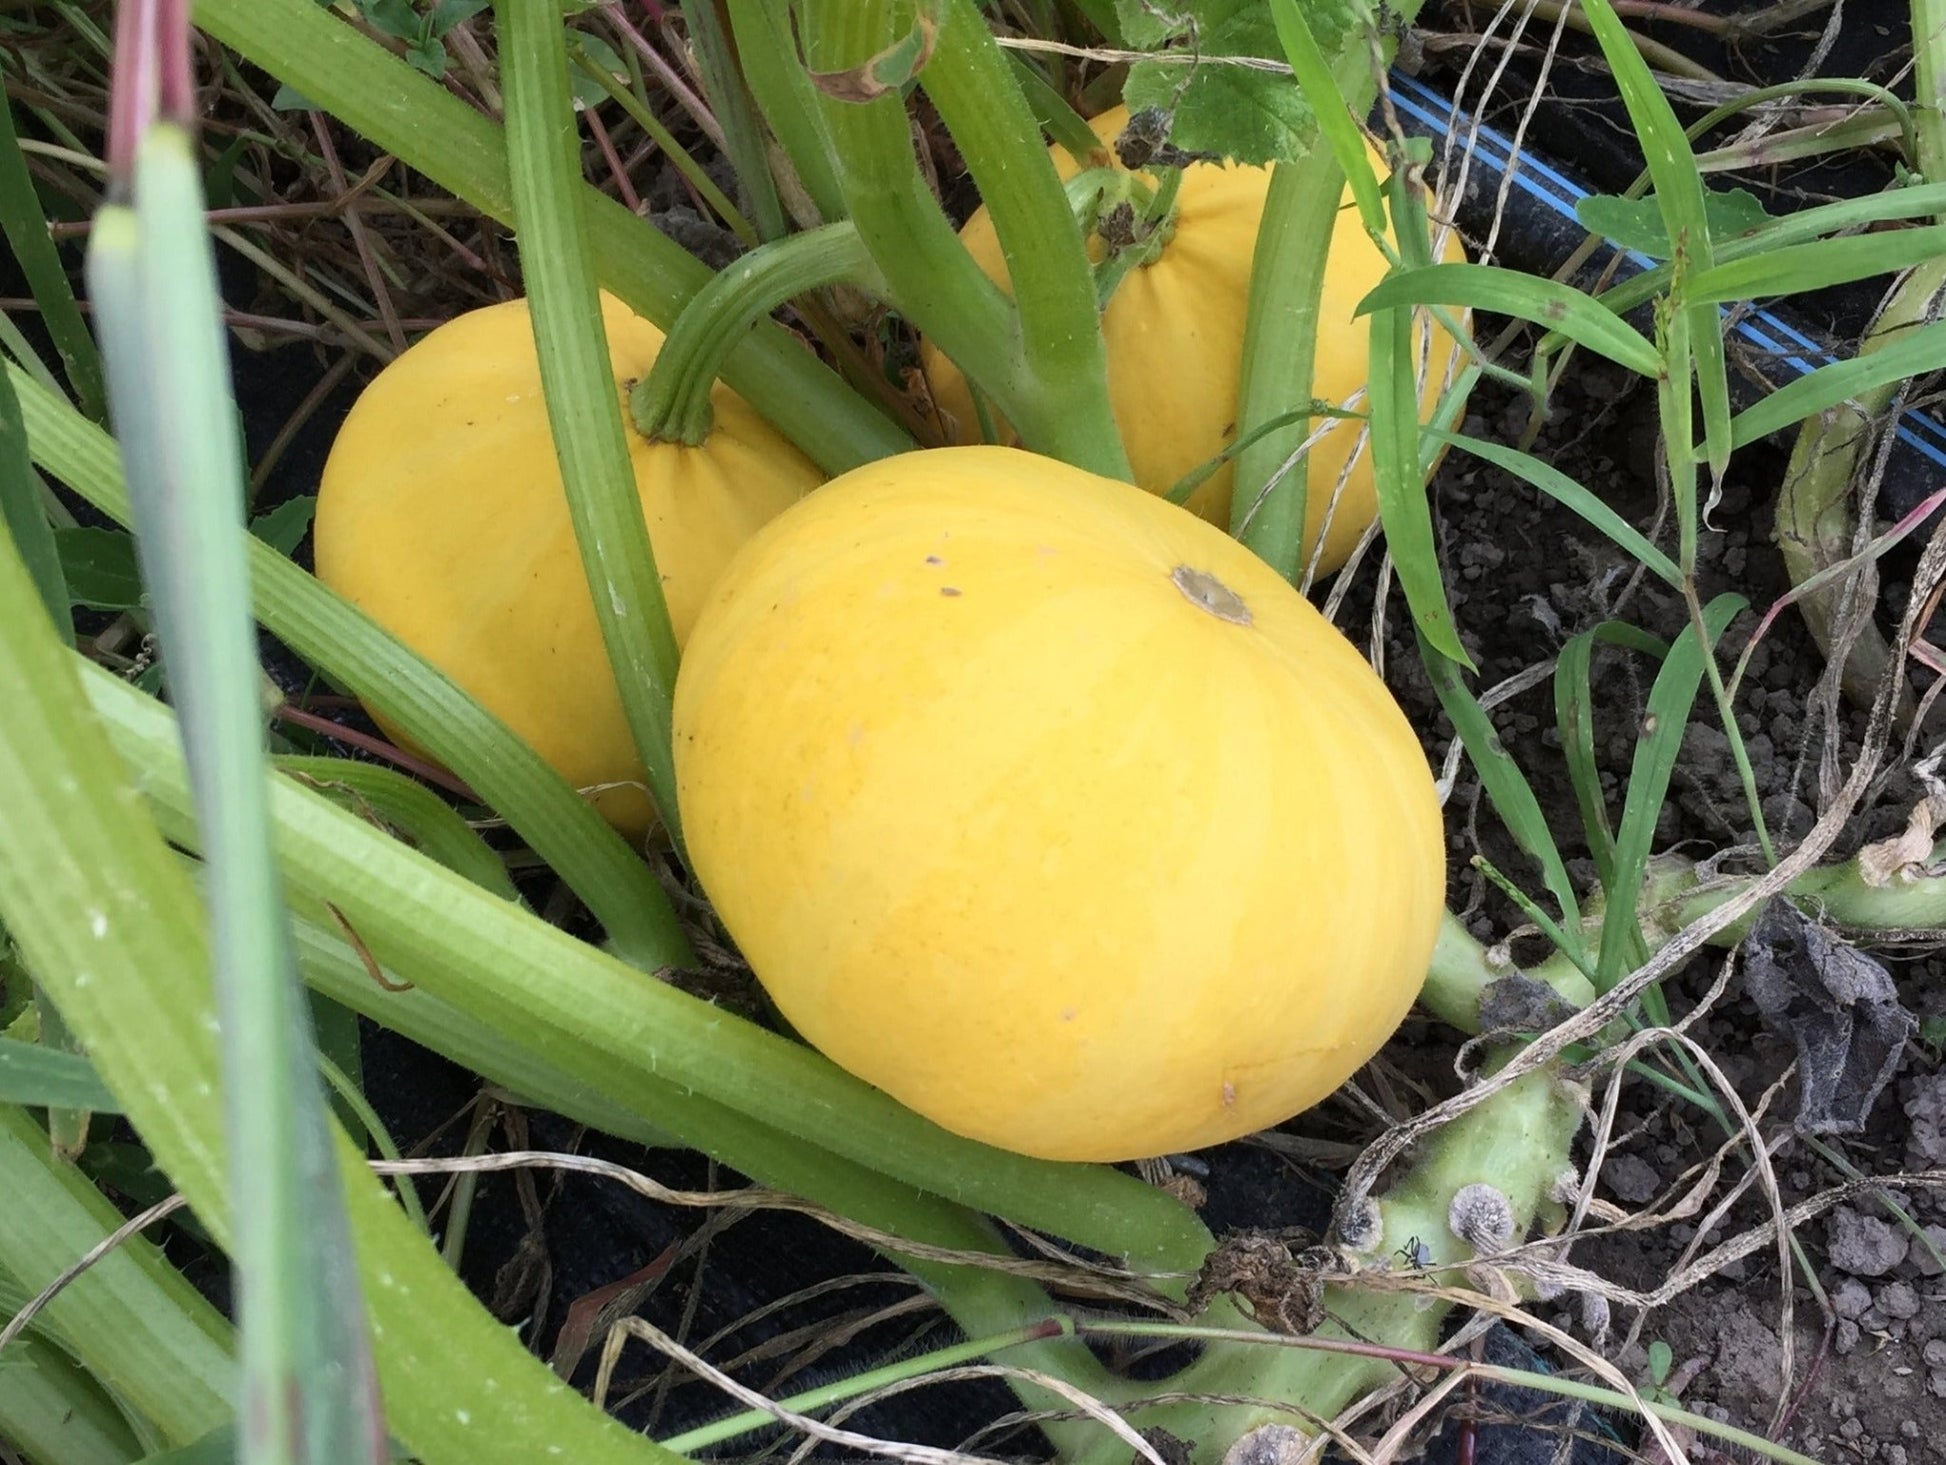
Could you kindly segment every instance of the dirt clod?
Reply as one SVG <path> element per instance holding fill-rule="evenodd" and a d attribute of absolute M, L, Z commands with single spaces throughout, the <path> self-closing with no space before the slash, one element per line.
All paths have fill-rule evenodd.
<path fill-rule="evenodd" d="M 1827 1226 L 1827 1244 L 1830 1263 L 1836 1269 L 1855 1277 L 1879 1277 L 1888 1274 L 1904 1261 L 1909 1249 L 1909 1238 L 1903 1231 L 1885 1220 L 1842 1206 L 1834 1209 Z"/>

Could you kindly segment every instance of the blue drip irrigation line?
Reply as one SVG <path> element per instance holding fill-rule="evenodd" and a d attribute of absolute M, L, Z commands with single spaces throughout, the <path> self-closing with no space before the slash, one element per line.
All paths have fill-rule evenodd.
<path fill-rule="evenodd" d="M 1396 71 L 1389 77 L 1393 106 L 1401 114 L 1438 135 L 1462 134 L 1474 139 L 1474 160 L 1512 179 L 1513 186 L 1566 219 L 1576 220 L 1575 203 L 1593 193 L 1588 187 L 1524 150 L 1515 163 L 1513 145 L 1504 135 L 1457 108 L 1453 102 L 1416 79 Z M 1734 320 L 1732 332 L 1800 376 L 1841 359 L 1807 333 L 1772 312 L 1758 308 Z M 1946 468 L 1946 427 L 1928 414 L 1908 409 L 1895 431 L 1896 438 L 1939 468 Z M 1641 253 L 1613 246 L 1620 256 L 1643 271 L 1657 263 Z"/>

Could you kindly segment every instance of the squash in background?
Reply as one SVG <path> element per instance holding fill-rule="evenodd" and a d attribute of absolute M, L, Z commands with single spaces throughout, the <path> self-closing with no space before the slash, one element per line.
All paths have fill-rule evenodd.
<path fill-rule="evenodd" d="M 1125 275 L 1103 313 L 1110 396 L 1138 486 L 1163 494 L 1233 441 L 1252 263 L 1270 175 L 1269 168 L 1198 162 L 1184 168 L 1173 231 L 1155 260 Z M 1368 380 L 1369 321 L 1352 317 L 1356 305 L 1385 275 L 1388 264 L 1365 232 L 1347 191 L 1331 246 L 1313 370 L 1313 395 L 1327 403 L 1344 405 Z M 1311 449 L 1307 465 L 1306 554 L 1315 545 L 1342 470 L 1356 450 L 1360 457 L 1331 516 L 1319 573 L 1340 567 L 1377 513 L 1376 493 L 1359 420 L 1339 419 Z M 930 343 L 922 343 L 922 360 L 930 387 L 958 442 L 979 443 L 980 425 L 964 375 Z M 1234 467 L 1227 462 L 1195 490 L 1186 506 L 1224 529 L 1230 528 Z M 984 207 L 970 218 L 960 237 L 988 277 L 1005 284 L 1007 272 L 994 228 Z M 1456 346 L 1450 336 L 1434 325 L 1422 402 L 1429 417 Z M 1091 120 L 1108 153 L 1130 118 L 1120 106 Z M 1081 170 L 1065 150 L 1056 145 L 1050 152 L 1064 181 Z M 1458 241 L 1448 236 L 1447 260 L 1465 258 Z M 1373 149 L 1374 162 L 1383 177 L 1385 160 Z"/>
<path fill-rule="evenodd" d="M 654 821 L 644 779 L 604 650 L 571 524 L 549 427 L 527 303 L 518 299 L 467 313 L 431 332 L 383 370 L 363 392 L 334 442 L 322 479 L 315 523 L 316 574 L 464 687 L 577 787 L 592 790 L 597 807 L 623 831 L 640 836 Z M 821 472 L 727 387 L 718 384 L 712 397 L 717 427 L 703 447 L 651 442 L 629 427 L 631 458 L 677 642 L 684 641 L 703 599 L 734 553 L 755 530 L 823 480 Z M 601 309 L 619 394 L 649 370 L 664 339 L 659 329 L 604 293 Z"/>

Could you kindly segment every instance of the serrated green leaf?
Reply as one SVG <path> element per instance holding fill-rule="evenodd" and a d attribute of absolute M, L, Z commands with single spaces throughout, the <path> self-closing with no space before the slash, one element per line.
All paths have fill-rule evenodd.
<path fill-rule="evenodd" d="M 1607 195 L 1595 195 L 1576 201 L 1575 216 L 1583 227 L 1623 247 L 1659 260 L 1668 258 L 1671 251 L 1660 203 L 1653 194 L 1637 200 Z M 1712 239 L 1719 242 L 1754 233 L 1777 222 L 1754 195 L 1741 188 L 1727 191 L 1705 190 L 1704 209 Z"/>
<path fill-rule="evenodd" d="M 314 516 L 317 502 L 315 495 L 300 495 L 250 520 L 249 528 L 252 534 L 285 556 L 293 554 L 307 532 Z"/>
<path fill-rule="evenodd" d="M 120 531 L 88 527 L 56 529 L 54 536 L 71 603 L 109 612 L 135 609 L 143 604 L 143 593 L 132 536 Z"/>

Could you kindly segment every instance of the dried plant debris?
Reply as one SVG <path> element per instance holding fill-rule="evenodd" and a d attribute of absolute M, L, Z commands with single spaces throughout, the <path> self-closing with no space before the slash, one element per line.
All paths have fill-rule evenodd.
<path fill-rule="evenodd" d="M 1794 1040 L 1798 1055 L 1800 1099 L 1794 1126 L 1804 1134 L 1846 1134 L 1862 1131 L 1873 1103 L 1896 1072 L 1906 1043 L 1916 1030 L 1916 1020 L 1899 1002 L 1892 979 L 1880 963 L 1813 922 L 1787 900 L 1773 900 L 1745 942 L 1744 985 L 1770 1027 Z"/>

